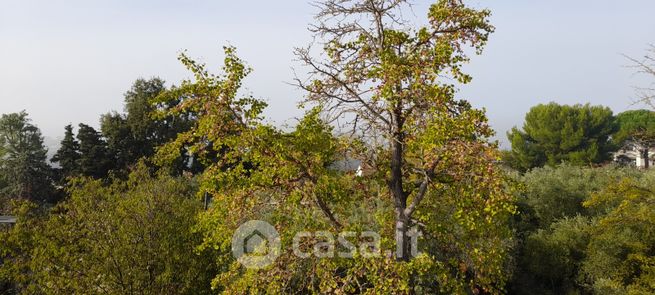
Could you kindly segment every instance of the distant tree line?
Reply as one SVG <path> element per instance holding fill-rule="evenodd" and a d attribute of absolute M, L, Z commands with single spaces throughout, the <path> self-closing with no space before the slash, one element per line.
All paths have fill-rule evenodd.
<path fill-rule="evenodd" d="M 240 196 L 238 179 L 266 191 L 283 189 L 282 174 L 314 167 L 327 167 L 334 158 L 336 139 L 314 113 L 310 113 L 292 133 L 284 134 L 269 128 L 241 129 L 239 121 L 215 137 L 197 136 L 202 125 L 226 128 L 225 120 L 214 121 L 216 109 L 203 109 L 200 102 L 185 101 L 184 108 L 178 107 L 187 94 L 177 88 L 165 89 L 161 79 L 139 80 L 125 96 L 125 113 L 109 113 L 101 117 L 101 133 L 86 124 L 79 124 L 76 135 L 72 125 L 66 126 L 61 146 L 51 159 L 57 168 L 49 166 L 41 133 L 24 112 L 4 115 L 0 118 L 2 206 L 20 217 L 19 226 L 2 234 L 0 284 L 5 293 L 86 293 L 123 292 L 127 290 L 201 294 L 228 288 L 243 290 L 243 286 L 217 282 L 214 278 L 230 273 L 224 265 L 213 262 L 225 260 L 223 250 L 215 251 L 217 236 L 230 231 L 216 223 L 218 212 L 203 213 L 198 195 L 201 187 L 218 180 L 224 182 L 219 186 Z M 500 270 L 508 275 L 504 288 L 513 294 L 616 293 L 648 293 L 655 278 L 652 268 L 655 239 L 650 230 L 655 219 L 655 177 L 650 170 L 642 171 L 610 164 L 612 151 L 625 144 L 638 144 L 641 149 L 648 149 L 655 129 L 655 113 L 648 110 L 627 111 L 614 116 L 607 107 L 584 105 L 567 106 L 551 103 L 531 108 L 522 130 L 515 128 L 508 133 L 513 149 L 504 154 L 504 163 L 513 165 L 521 173 L 510 177 L 519 185 L 514 192 L 517 213 L 508 223 L 515 240 L 507 239 L 511 258 Z M 362 193 L 336 187 L 350 187 L 353 180 L 366 190 L 360 180 L 334 175 L 325 169 L 322 182 L 314 184 L 318 192 L 329 188 L 337 200 Z M 230 199 L 214 203 L 217 209 L 233 206 Z M 313 164 L 298 164 L 305 158 L 319 160 Z M 245 145 L 249 146 L 246 155 L 234 152 Z M 229 210 L 238 216 L 243 208 L 233 207 Z M 287 188 L 294 195 L 293 179 Z M 220 113 L 230 120 L 234 113 Z M 271 188 L 269 176 L 277 179 Z M 488 251 L 500 249 L 492 243 Z"/>
<path fill-rule="evenodd" d="M 655 145 L 655 112 L 648 110 L 631 110 L 623 112 L 615 116 L 609 108 L 601 106 L 581 105 L 561 105 L 554 103 L 536 105 L 526 114 L 524 123 L 521 129 L 514 127 L 507 135 L 512 149 L 504 153 L 504 161 L 511 167 L 520 171 L 527 171 L 533 168 L 547 166 L 554 166 L 564 163 L 589 166 L 606 164 L 612 161 L 614 152 L 627 145 L 635 146 L 644 159 L 648 159 L 649 152 Z"/>
<path fill-rule="evenodd" d="M 431 5 L 424 25 L 414 25 L 401 17 L 410 4 L 402 0 L 326 0 L 315 4 L 319 11 L 313 31 L 323 53 L 316 55 L 311 47 L 297 49 L 294 54 L 308 69 L 308 78 L 294 81 L 305 93 L 305 113 L 293 127 L 282 129 L 265 122 L 266 101 L 243 92 L 242 83 L 252 71 L 231 46 L 225 47 L 223 67 L 217 75 L 183 52 L 178 58 L 194 77 L 168 87 L 160 78 L 138 79 L 124 95 L 124 110 L 101 115 L 99 131 L 86 124 L 66 125 L 60 147 L 50 160 L 41 133 L 24 112 L 0 116 L 0 212 L 18 217 L 14 226 L 0 225 L 0 294 L 554 294 L 655 294 L 655 176 L 653 171 L 611 164 L 612 152 L 629 143 L 647 157 L 655 131 L 652 110 L 627 111 L 617 115 L 604 106 L 545 104 L 530 109 L 523 126 L 508 132 L 512 150 L 500 152 L 484 112 L 457 98 L 455 82 L 465 84 L 473 79 L 461 69 L 472 51 L 480 54 L 494 28 L 489 22 L 491 11 L 470 7 L 458 0 L 439 0 Z M 247 220 L 266 220 L 275 226 L 283 246 L 277 259 L 262 269 L 247 269 L 232 254 L 232 234 Z M 380 234 L 380 254 L 369 258 L 355 251 L 352 258 L 298 257 L 291 245 L 316 251 L 340 251 L 318 240 L 293 241 L 299 231 L 319 232 L 329 235 L 370 230 Z M 334 168 L 335 162 L 356 158 L 367 173 Z M 638 64 L 648 70 L 652 58 Z M 415 237 L 418 253 L 409 244 Z"/>
<path fill-rule="evenodd" d="M 188 130 L 192 121 L 192 115 L 183 115 L 175 117 L 154 118 L 152 114 L 156 108 L 171 107 L 180 102 L 170 101 L 167 106 L 157 105 L 151 101 L 165 89 L 164 82 L 157 77 L 149 80 L 138 79 L 125 95 L 125 113 L 114 112 L 103 115 L 100 119 L 101 132 L 84 123 L 79 123 L 76 134 L 73 125 L 64 126 L 65 132 L 59 148 L 51 159 L 47 159 L 47 152 L 40 130 L 32 124 L 26 112 L 1 115 L 0 121 L 0 172 L 1 194 L 4 199 L 13 198 L 54 203 L 64 195 L 63 189 L 70 178 L 85 176 L 100 179 L 107 177 L 110 172 L 121 174 L 140 159 L 150 157 L 154 154 L 156 147 L 173 139 L 181 132 Z M 178 175 L 185 171 L 200 172 L 200 165 L 192 159 L 188 153 L 181 153 L 171 173 Z"/>

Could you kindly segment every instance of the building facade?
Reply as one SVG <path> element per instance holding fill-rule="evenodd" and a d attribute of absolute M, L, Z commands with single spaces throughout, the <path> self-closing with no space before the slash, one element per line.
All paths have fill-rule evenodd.
<path fill-rule="evenodd" d="M 629 166 L 633 166 L 644 169 L 653 167 L 655 164 L 655 153 L 653 148 L 646 148 L 640 145 L 632 143 L 628 143 L 616 152 L 614 154 L 613 158 L 615 162 L 620 164 Z"/>

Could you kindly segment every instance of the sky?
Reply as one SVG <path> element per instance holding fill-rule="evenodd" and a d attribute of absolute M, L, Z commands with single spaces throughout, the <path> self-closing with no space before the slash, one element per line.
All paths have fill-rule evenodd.
<path fill-rule="evenodd" d="M 218 73 L 222 57 L 222 46 L 229 44 L 237 47 L 238 53 L 255 70 L 245 81 L 245 91 L 268 101 L 269 107 L 265 112 L 270 122 L 279 126 L 291 123 L 303 113 L 295 107 L 304 94 L 289 84 L 293 77 L 293 68 L 301 69 L 292 54 L 293 48 L 306 45 L 313 39 L 307 28 L 317 10 L 306 0 L 263 1 L 189 0 L 68 0 L 0 0 L 0 114 L 26 110 L 50 143 L 62 137 L 65 125 L 83 123 L 97 127 L 100 114 L 122 110 L 123 96 L 136 78 L 160 77 L 172 85 L 191 76 L 175 58 L 183 49 Z M 563 0 L 541 1 L 477 0 L 464 2 L 478 8 L 490 8 L 493 14 L 491 21 L 496 28 L 483 54 L 474 58 L 463 68 L 474 77 L 470 84 L 459 86 L 458 97 L 468 99 L 475 107 L 485 108 L 503 146 L 507 148 L 505 132 L 513 126 L 520 126 L 527 111 L 534 105 L 553 101 L 564 104 L 588 103 L 610 106 L 616 113 L 645 106 L 634 105 L 634 86 L 646 85 L 647 79 L 634 74 L 624 55 L 642 57 L 648 44 L 655 43 L 655 0 L 604 1 L 600 0 Z M 417 20 L 424 20 L 431 1 L 414 0 L 411 12 Z"/>

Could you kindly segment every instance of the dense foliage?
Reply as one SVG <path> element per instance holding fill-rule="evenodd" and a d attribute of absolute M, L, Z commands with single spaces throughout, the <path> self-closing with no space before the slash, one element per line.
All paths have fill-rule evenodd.
<path fill-rule="evenodd" d="M 614 148 L 610 139 L 616 128 L 612 112 L 609 108 L 601 106 L 579 105 L 570 106 L 551 103 L 550 104 L 534 106 L 525 116 L 525 122 L 521 130 L 515 127 L 507 134 L 512 148 L 508 160 L 513 167 L 522 171 L 546 165 L 553 166 L 565 162 L 580 165 L 598 164 L 608 161 Z"/>
<path fill-rule="evenodd" d="M 232 233 L 240 223 L 252 219 L 265 219 L 277 225 L 286 252 L 269 269 L 243 270 L 235 260 L 230 271 L 217 277 L 213 287 L 235 293 L 258 292 L 354 293 L 479 292 L 499 293 L 506 279 L 507 254 L 512 240 L 506 225 L 513 210 L 512 195 L 503 173 L 495 164 L 497 157 L 494 147 L 487 139 L 492 133 L 482 112 L 454 99 L 454 86 L 438 77 L 447 72 L 464 84 L 471 79 L 460 70 L 460 64 L 467 59 L 462 47 L 467 45 L 480 50 L 493 28 L 486 22 L 489 12 L 471 9 L 456 1 L 439 1 L 429 10 L 430 25 L 413 31 L 394 26 L 338 31 L 343 27 L 336 23 L 336 31 L 324 30 L 332 39 L 324 40 L 329 60 L 319 63 L 312 60 L 304 49 L 297 53 L 313 70 L 310 85 L 299 83 L 308 93 L 310 103 L 315 105 L 289 134 L 262 123 L 261 112 L 265 104 L 260 100 L 239 93 L 242 80 L 250 71 L 235 54 L 233 48 L 227 48 L 223 74 L 215 75 L 183 54 L 180 59 L 194 75 L 195 81 L 187 81 L 160 96 L 157 101 L 162 103 L 183 98 L 178 108 L 162 110 L 164 116 L 194 111 L 198 119 L 192 128 L 158 150 L 158 161 L 164 165 L 180 156 L 180 151 L 184 146 L 207 167 L 201 178 L 203 190 L 213 195 L 213 206 L 201 223 L 207 235 L 203 246 L 228 250 Z M 372 259 L 301 259 L 294 256 L 289 243 L 298 230 L 341 232 L 339 231 L 375 229 L 382 237 L 384 249 L 392 252 Z M 318 17 L 365 18 L 387 24 L 405 3 L 401 1 L 360 2 L 356 1 L 335 2 L 326 1 Z M 319 116 L 331 117 L 333 111 L 351 112 L 361 120 L 354 128 L 353 137 L 334 137 L 332 128 Z M 363 157 L 375 172 L 359 179 L 350 174 L 332 170 L 328 167 L 342 156 Z M 416 225 L 424 236 L 421 256 L 410 256 L 410 229 Z"/>
<path fill-rule="evenodd" d="M 644 163 L 647 169 L 650 164 L 649 158 L 653 144 L 655 146 L 655 112 L 648 110 L 631 110 L 620 113 L 616 116 L 616 120 L 619 127 L 618 131 L 613 136 L 613 141 L 619 146 L 634 148 L 638 151 L 643 159 L 645 159 Z"/>
<path fill-rule="evenodd" d="M 65 126 L 65 132 L 64 137 L 59 148 L 50 161 L 59 165 L 59 169 L 57 169 L 59 175 L 59 179 L 60 184 L 65 183 L 67 177 L 79 175 L 80 171 L 80 148 L 79 143 L 75 137 L 72 125 Z"/>
<path fill-rule="evenodd" d="M 630 168 L 605 167 L 601 168 L 584 168 L 572 166 L 563 166 L 556 168 L 535 169 L 521 177 L 526 187 L 520 199 L 520 212 L 515 227 L 519 234 L 520 246 L 517 250 L 517 267 L 514 278 L 510 285 L 510 290 L 518 294 L 651 294 L 655 289 L 652 270 L 655 246 L 652 235 L 655 208 L 654 197 L 655 173 L 650 171 L 646 173 Z"/>
<path fill-rule="evenodd" d="M 80 123 L 77 135 L 77 139 L 79 142 L 79 167 L 81 175 L 97 178 L 102 178 L 108 175 L 108 173 L 112 167 L 113 159 L 113 155 L 109 153 L 108 147 L 106 141 L 103 139 L 101 134 L 92 127 L 86 124 Z"/>
<path fill-rule="evenodd" d="M 183 53 L 178 58 L 194 77 L 168 87 L 161 78 L 137 79 L 123 97 L 124 111 L 101 115 L 99 131 L 88 124 L 66 125 L 63 139 L 49 166 L 41 133 L 24 112 L 2 115 L 0 122 L 0 214 L 17 216 L 15 225 L 0 224 L 0 294 L 560 294 L 653 294 L 655 285 L 655 172 L 610 164 L 612 150 L 636 144 L 643 154 L 651 150 L 655 123 L 651 110 L 628 111 L 615 116 L 603 106 L 546 104 L 533 107 L 526 116 L 524 126 L 508 133 L 513 148 L 502 159 L 484 112 L 455 97 L 457 87 L 473 79 L 461 69 L 471 53 L 481 53 L 493 29 L 488 10 L 471 8 L 458 0 L 439 0 L 430 6 L 425 24 L 419 27 L 401 17 L 410 4 L 402 0 L 326 0 L 315 4 L 319 11 L 312 31 L 323 55 L 311 46 L 295 50 L 298 58 L 308 70 L 308 77 L 296 79 L 296 85 L 305 91 L 304 114 L 295 125 L 282 128 L 268 124 L 263 112 L 268 104 L 242 90 L 242 83 L 252 71 L 230 46 L 224 48 L 224 63 L 218 75 Z M 279 234 L 282 247 L 278 258 L 264 268 L 248 268 L 232 252 L 234 231 L 249 220 L 267 220 Z M 351 244 L 370 242 L 362 233 L 375 232 L 381 239 L 362 248 L 328 244 L 323 238 L 354 232 Z M 310 232 L 309 239 L 296 240 L 298 232 Z"/>
<path fill-rule="evenodd" d="M 294 256 L 291 245 L 294 234 L 300 231 L 327 231 L 336 236 L 342 230 L 352 231 L 375 230 L 382 236 L 384 249 L 397 253 L 394 204 L 384 180 L 390 171 L 382 165 L 373 174 L 358 178 L 352 173 L 331 169 L 331 164 L 362 147 L 362 143 L 346 137 L 334 137 L 332 128 L 320 119 L 321 107 L 311 109 L 291 132 L 284 132 L 261 122 L 261 111 L 265 104 L 256 98 L 239 95 L 240 82 L 250 71 L 234 53 L 234 48 L 227 47 L 223 75 L 213 75 L 183 54 L 180 58 L 195 75 L 196 81 L 187 81 L 159 97 L 161 101 L 183 97 L 182 107 L 163 111 L 174 113 L 195 110 L 198 120 L 190 130 L 179 134 L 178 138 L 158 149 L 157 159 L 163 166 L 177 158 L 181 147 L 186 146 L 207 168 L 201 176 L 201 190 L 213 195 L 212 207 L 201 219 L 200 226 L 206 235 L 201 249 L 218 249 L 229 252 L 232 232 L 243 222 L 254 219 L 269 220 L 282 235 L 283 255 L 270 267 L 258 270 L 246 270 L 229 257 L 218 257 L 219 261 L 230 261 L 231 270 L 216 277 L 212 287 L 231 293 L 290 293 L 294 292 L 317 293 L 343 292 L 375 294 L 389 292 L 402 293 L 425 292 L 465 292 L 469 290 L 483 290 L 494 293 L 502 289 L 506 273 L 508 248 L 511 244 L 507 223 L 513 207 L 503 173 L 495 168 L 493 149 L 485 149 L 484 143 L 471 140 L 468 146 L 464 140 L 471 130 L 465 123 L 470 117 L 439 122 L 460 128 L 445 134 L 440 132 L 436 123 L 423 132 L 407 133 L 416 139 L 408 142 L 408 153 L 430 155 L 431 149 L 451 148 L 451 158 L 434 160 L 435 172 L 441 178 L 430 178 L 430 182 L 439 181 L 426 189 L 425 202 L 418 207 L 411 226 L 420 225 L 422 254 L 414 259 L 388 254 L 372 258 L 338 259 L 304 259 Z M 380 148 L 379 159 L 387 158 L 387 150 Z"/>
<path fill-rule="evenodd" d="M 47 150 L 43 143 L 43 138 L 39 129 L 31 123 L 25 112 L 9 114 L 3 114 L 0 120 L 0 207 L 10 199 L 20 199 L 41 202 L 47 201 L 53 197 L 52 176 L 53 172 L 47 161 Z"/>
<path fill-rule="evenodd" d="M 20 221 L 8 231 L 0 233 L 0 259 L 5 260 L 0 269 L 0 281 L 10 281 L 23 294 L 201 294 L 209 292 L 209 281 L 217 271 L 210 251 L 194 251 L 195 246 L 201 243 L 201 236 L 193 230 L 197 214 L 202 208 L 201 202 L 193 198 L 195 189 L 189 179 L 172 177 L 164 175 L 151 176 L 146 166 L 140 163 L 126 180 L 113 179 L 111 184 L 105 186 L 101 181 L 88 178 L 77 179 L 70 186 L 68 199 L 60 203 L 48 214 L 38 213 L 26 203 L 16 210 Z"/>
<path fill-rule="evenodd" d="M 155 117 L 155 111 L 159 108 L 170 108 L 175 106 L 180 102 L 174 99 L 169 101 L 164 106 L 154 103 L 158 96 L 165 91 L 164 81 L 158 78 L 153 78 L 148 80 L 140 79 L 136 80 L 131 88 L 124 96 L 124 114 L 115 112 L 106 114 L 101 117 L 101 131 L 107 141 L 109 150 L 115 158 L 114 168 L 123 169 L 134 163 L 140 158 L 153 156 L 156 148 L 174 139 L 178 133 L 188 129 L 193 117 L 185 116 L 171 116 Z M 189 162 L 188 155 L 183 153 L 175 172 L 179 174 L 183 169 L 183 165 Z"/>

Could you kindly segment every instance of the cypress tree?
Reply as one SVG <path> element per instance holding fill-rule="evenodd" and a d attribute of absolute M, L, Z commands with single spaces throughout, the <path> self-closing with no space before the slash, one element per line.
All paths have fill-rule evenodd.
<path fill-rule="evenodd" d="M 61 142 L 61 146 L 51 160 L 54 163 L 58 163 L 60 167 L 59 172 L 61 179 L 79 174 L 80 147 L 78 142 L 75 138 L 72 125 L 68 124 L 70 125 L 65 126 L 65 133 L 64 138 Z"/>
<path fill-rule="evenodd" d="M 110 153 L 108 151 L 107 143 L 103 140 L 100 134 L 93 127 L 83 124 L 79 124 L 79 130 L 77 136 L 79 143 L 80 158 L 79 161 L 79 167 L 81 175 L 90 176 L 96 178 L 102 178 L 106 176 L 111 167 L 112 161 Z"/>

